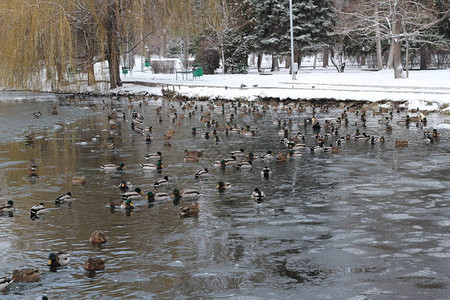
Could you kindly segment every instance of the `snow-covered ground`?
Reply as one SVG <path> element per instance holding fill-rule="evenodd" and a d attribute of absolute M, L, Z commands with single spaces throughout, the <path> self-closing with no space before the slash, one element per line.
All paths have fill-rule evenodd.
<path fill-rule="evenodd" d="M 228 99 L 244 98 L 252 100 L 262 97 L 274 97 L 282 99 L 302 99 L 327 98 L 341 100 L 359 100 L 378 101 L 382 100 L 407 101 L 409 107 L 424 110 L 441 110 L 447 108 L 450 103 L 450 70 L 416 71 L 410 71 L 408 79 L 394 79 L 393 71 L 389 70 L 376 72 L 372 71 L 347 69 L 344 73 L 339 73 L 333 68 L 301 69 L 294 81 L 286 68 L 276 72 L 266 72 L 262 75 L 255 70 L 251 70 L 248 74 L 225 74 L 205 75 L 199 78 L 187 77 L 181 78 L 179 73 L 176 79 L 176 74 L 154 74 L 148 70 L 143 73 L 138 65 L 131 73 L 122 77 L 125 85 L 114 92 L 125 91 L 136 93 L 148 91 L 154 94 L 160 92 L 160 88 L 140 85 L 150 83 L 168 87 L 183 95 L 194 97 L 218 97 Z"/>

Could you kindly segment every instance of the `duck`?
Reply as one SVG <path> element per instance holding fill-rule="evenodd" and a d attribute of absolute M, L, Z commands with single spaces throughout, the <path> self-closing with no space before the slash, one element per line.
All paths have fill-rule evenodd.
<path fill-rule="evenodd" d="M 101 166 L 102 169 L 105 170 L 120 170 L 120 171 L 126 168 L 124 163 L 117 164 L 113 163 L 109 163 Z"/>
<path fill-rule="evenodd" d="M 145 155 L 145 158 L 149 160 L 154 160 L 152 159 L 161 160 L 162 158 L 162 153 L 159 151 L 155 153 L 149 153 Z"/>
<path fill-rule="evenodd" d="M 176 199 L 181 199 L 192 200 L 197 198 L 200 196 L 200 192 L 198 190 L 192 189 L 186 189 L 181 192 L 177 189 L 174 189 L 173 193 L 173 197 Z"/>
<path fill-rule="evenodd" d="M 406 140 L 398 140 L 398 138 L 395 142 L 395 147 L 399 148 L 400 147 L 407 147 L 408 145 L 408 141 Z"/>
<path fill-rule="evenodd" d="M 14 204 L 12 200 L 9 200 L 5 203 L 0 205 L 0 214 L 6 212 L 13 212 L 15 209 Z"/>
<path fill-rule="evenodd" d="M 106 243 L 108 240 L 108 238 L 105 232 L 100 230 L 95 230 L 90 236 L 90 242 L 93 243 Z"/>
<path fill-rule="evenodd" d="M 85 261 L 84 265 L 84 269 L 87 271 L 93 272 L 94 271 L 104 270 L 106 261 L 100 258 L 95 257 L 93 258 L 89 258 Z"/>
<path fill-rule="evenodd" d="M 38 167 L 37 163 L 32 159 L 31 158 L 28 164 L 28 170 L 31 172 L 35 172 L 37 171 Z"/>
<path fill-rule="evenodd" d="M 186 156 L 194 156 L 201 157 L 203 155 L 203 151 L 197 150 L 189 150 L 188 149 L 184 150 L 185 157 Z"/>
<path fill-rule="evenodd" d="M 304 154 L 300 151 L 292 150 L 290 150 L 288 154 L 290 158 L 291 157 L 300 157 Z"/>
<path fill-rule="evenodd" d="M 162 161 L 158 161 L 157 165 L 148 163 L 144 164 L 140 164 L 141 168 L 146 171 L 153 171 L 160 170 L 164 167 L 163 166 L 161 162 Z"/>
<path fill-rule="evenodd" d="M 180 212 L 179 214 L 181 218 L 196 217 L 198 217 L 200 207 L 197 202 L 193 202 L 188 206 L 180 208 Z"/>
<path fill-rule="evenodd" d="M 122 204 L 124 200 L 116 200 L 110 199 L 109 203 L 108 201 L 108 206 L 113 209 L 117 207 L 121 207 Z"/>
<path fill-rule="evenodd" d="M 142 192 L 140 188 L 138 187 L 134 189 L 134 191 L 124 193 L 123 195 L 122 193 L 122 199 L 125 200 L 141 200 L 142 198 L 141 194 Z"/>
<path fill-rule="evenodd" d="M 272 173 L 272 172 L 270 168 L 266 166 L 267 167 L 264 167 L 261 171 L 261 177 L 266 178 L 264 179 L 269 179 L 271 177 Z"/>
<path fill-rule="evenodd" d="M 235 156 L 230 157 L 232 158 L 225 158 L 224 160 L 226 164 L 227 165 L 233 165 L 237 164 L 237 161 Z"/>
<path fill-rule="evenodd" d="M 48 211 L 43 203 L 41 202 L 40 204 L 36 205 L 33 206 L 30 210 L 30 215 L 32 216 L 36 216 L 47 213 Z"/>
<path fill-rule="evenodd" d="M 72 184 L 75 185 L 85 185 L 86 183 L 86 178 L 83 174 L 83 176 L 76 176 L 72 177 Z"/>
<path fill-rule="evenodd" d="M 69 202 L 73 200 L 71 192 L 67 192 L 66 194 L 59 195 L 55 200 L 55 204 L 62 204 L 66 202 Z"/>
<path fill-rule="evenodd" d="M 236 169 L 243 170 L 250 170 L 252 167 L 252 162 L 250 161 L 246 161 L 238 163 L 236 167 L 238 168 Z"/>
<path fill-rule="evenodd" d="M 70 254 L 61 252 L 57 252 L 59 253 L 50 253 L 49 256 L 47 265 L 51 267 L 59 267 L 68 265 L 70 262 Z"/>
<path fill-rule="evenodd" d="M 199 161 L 199 157 L 197 156 L 187 156 L 184 158 L 185 162 L 197 162 Z"/>
<path fill-rule="evenodd" d="M 134 205 L 131 199 L 127 199 L 123 201 L 120 207 L 122 209 L 130 210 L 134 209 Z"/>
<path fill-rule="evenodd" d="M 36 282 L 40 281 L 40 273 L 38 269 L 32 268 L 27 268 L 25 269 L 17 269 L 13 271 L 13 275 L 12 278 L 14 282 Z"/>
<path fill-rule="evenodd" d="M 33 113 L 33 117 L 38 118 L 42 117 L 42 113 L 39 111 Z"/>
<path fill-rule="evenodd" d="M 205 169 L 199 170 L 197 171 L 194 176 L 195 176 L 195 179 L 202 178 L 204 176 L 208 175 L 208 170 L 207 168 L 203 168 Z"/>
<path fill-rule="evenodd" d="M 254 188 L 256 189 L 252 192 L 251 197 L 252 200 L 258 203 L 263 203 L 261 202 L 265 201 L 266 197 L 263 191 L 262 191 L 257 188 Z"/>
<path fill-rule="evenodd" d="M 219 181 L 217 186 L 216 189 L 218 189 L 220 193 L 221 192 L 225 190 L 230 188 L 231 186 L 232 185 L 228 182 Z"/>
<path fill-rule="evenodd" d="M 245 151 L 242 147 L 241 149 L 237 151 L 232 151 L 231 154 L 230 152 L 231 156 L 235 156 L 237 158 L 242 158 L 246 156 Z"/>
<path fill-rule="evenodd" d="M 155 181 L 154 186 L 156 188 L 162 186 L 168 185 L 169 178 L 167 177 L 169 176 L 164 176 L 164 177 L 159 179 Z"/>
<path fill-rule="evenodd" d="M 131 182 L 127 182 L 124 180 L 123 179 L 119 185 L 119 188 L 123 194 L 124 193 L 127 192 L 127 191 L 132 189 L 132 185 Z"/>
<path fill-rule="evenodd" d="M 272 160 L 274 158 L 272 153 L 273 152 L 269 150 L 265 153 L 267 154 L 262 155 L 262 159 L 266 161 Z"/>
<path fill-rule="evenodd" d="M 0 292 L 4 291 L 9 285 L 10 284 L 14 281 L 13 278 L 1 277 L 0 278 Z"/>
<path fill-rule="evenodd" d="M 225 168 L 227 164 L 225 161 L 226 160 L 222 160 L 220 161 L 216 161 L 213 163 L 213 167 L 218 168 L 218 167 Z"/>

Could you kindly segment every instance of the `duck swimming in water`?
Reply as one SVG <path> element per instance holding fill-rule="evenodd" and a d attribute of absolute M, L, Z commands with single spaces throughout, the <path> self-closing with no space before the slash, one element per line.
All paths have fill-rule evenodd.
<path fill-rule="evenodd" d="M 70 254 L 61 252 L 57 252 L 59 253 L 50 253 L 47 265 L 51 267 L 59 267 L 68 265 L 70 262 Z"/>
<path fill-rule="evenodd" d="M 251 197 L 252 200 L 258 203 L 263 203 L 261 202 L 265 201 L 266 197 L 263 191 L 262 191 L 257 188 L 254 188 L 256 189 L 252 192 Z"/>

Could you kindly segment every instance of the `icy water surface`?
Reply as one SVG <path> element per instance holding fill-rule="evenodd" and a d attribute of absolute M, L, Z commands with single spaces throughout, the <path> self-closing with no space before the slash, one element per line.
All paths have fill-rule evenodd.
<path fill-rule="evenodd" d="M 103 105 L 101 99 L 74 104 L 55 97 L 27 96 L 24 101 L 0 101 L 0 198 L 14 200 L 16 207 L 14 215 L 0 215 L 0 276 L 11 276 L 12 269 L 32 267 L 41 269 L 41 281 L 37 283 L 13 283 L 0 297 L 4 299 L 40 299 L 44 294 L 51 299 L 106 299 L 111 298 L 206 299 L 447 299 L 450 295 L 450 235 L 449 182 L 450 178 L 449 131 L 442 128 L 440 143 L 423 144 L 423 132 L 445 122 L 443 116 L 435 114 L 428 115 L 429 123 L 425 128 L 397 126 L 388 134 L 369 112 L 367 127 L 353 126 L 358 117 L 351 112 L 349 127 L 342 126 L 339 136 L 354 133 L 357 127 L 371 135 L 386 137 L 386 144 L 349 141 L 338 154 L 304 152 L 303 157 L 291 158 L 283 163 L 255 161 L 251 171 L 238 171 L 230 165 L 224 170 L 212 166 L 214 161 L 229 157 L 229 152 L 240 149 L 257 154 L 285 149 L 280 143 L 279 127 L 273 124 L 274 119 L 293 120 L 290 132 L 303 132 L 308 146 L 315 146 L 311 125 L 303 126 L 303 119 L 312 116 L 311 108 L 297 115 L 271 109 L 260 118 L 243 115 L 226 106 L 224 114 L 235 113 L 237 124 L 257 126 L 256 135 L 250 138 L 236 133 L 226 136 L 219 130 L 222 141 L 205 140 L 201 134 L 208 129 L 200 121 L 200 104 L 208 111 L 207 103 L 198 103 L 198 109 L 182 110 L 178 102 L 150 101 L 149 105 L 129 107 L 126 100 L 113 104 L 126 112 L 126 120 L 119 120 L 119 129 L 109 130 L 105 119 L 113 107 Z M 176 207 L 170 199 L 150 205 L 138 200 L 134 212 L 108 209 L 107 204 L 110 199 L 120 199 L 119 182 L 124 179 L 146 192 L 152 190 L 155 179 L 169 175 L 169 185 L 155 190 L 171 192 L 175 188 L 195 188 L 201 190 L 199 218 L 179 219 L 179 207 L 190 203 L 184 200 Z M 132 132 L 129 123 L 132 108 L 145 115 L 143 127 L 153 126 L 152 143 L 146 144 L 144 136 Z M 46 265 L 49 252 L 68 251 L 73 259 L 69 266 L 50 273 Z M 143 172 L 139 165 L 146 162 L 145 153 L 163 152 L 163 173 Z M 83 263 L 90 255 L 106 259 L 106 269 L 93 275 L 84 272 Z M 89 235 L 97 229 L 106 231 L 110 239 L 102 248 L 89 244 Z M 50 208 L 46 217 L 30 220 L 29 209 L 40 201 Z M 185 148 L 203 150 L 204 154 L 198 163 L 183 162 Z M 105 172 L 100 170 L 100 164 L 124 162 L 127 167 L 124 172 Z M 265 191 L 268 200 L 258 205 L 249 198 L 255 186 Z M 71 190 L 74 200 L 71 205 L 55 206 L 54 198 Z M 166 114 L 172 104 L 179 115 L 186 114 L 181 125 L 172 122 Z M 38 163 L 38 178 L 29 175 L 27 164 L 31 157 Z M 326 113 L 317 113 L 320 122 L 338 115 L 342 110 L 335 108 Z M 232 187 L 221 194 L 215 189 L 219 180 L 231 182 Z M 165 145 L 163 136 L 171 126 L 176 130 L 169 147 Z M 274 171 L 270 180 L 261 179 L 260 170 L 267 165 Z M 216 107 L 209 118 L 226 123 L 220 107 Z M 87 177 L 86 186 L 72 186 L 71 176 Z M 194 173 L 205 166 L 211 175 L 195 180 Z M 395 138 L 408 139 L 408 148 L 394 148 Z M 34 143 L 28 143 L 23 136 L 35 131 Z M 59 103 L 58 115 L 50 115 L 52 103 Z M 154 109 L 163 105 L 161 124 Z M 43 112 L 43 118 L 33 119 L 32 112 Z M 394 114 L 393 124 L 407 113 Z M 191 127 L 199 128 L 197 136 L 191 136 Z M 195 111 L 195 115 L 189 119 L 188 111 Z M 335 136 L 326 143 L 335 143 Z"/>

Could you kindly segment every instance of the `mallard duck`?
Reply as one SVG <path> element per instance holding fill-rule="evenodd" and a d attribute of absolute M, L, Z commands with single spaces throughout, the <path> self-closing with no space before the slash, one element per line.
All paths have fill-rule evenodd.
<path fill-rule="evenodd" d="M 291 157 L 300 157 L 304 154 L 300 151 L 290 150 L 288 154 L 290 158 Z"/>
<path fill-rule="evenodd" d="M 31 172 L 35 172 L 37 171 L 38 167 L 37 163 L 32 159 L 31 158 L 28 164 L 28 170 Z"/>
<path fill-rule="evenodd" d="M 219 190 L 219 192 L 225 191 L 223 190 L 228 189 L 231 187 L 231 184 L 228 182 L 219 181 L 217 187 L 215 188 Z"/>
<path fill-rule="evenodd" d="M 31 268 L 28 268 L 24 269 L 17 270 L 19 269 L 17 269 L 13 271 L 13 280 L 16 282 L 36 282 L 40 281 L 40 273 L 38 269 Z"/>
<path fill-rule="evenodd" d="M 156 164 L 145 163 L 147 164 L 140 164 L 140 165 L 143 170 L 149 171 L 153 171 L 160 170 L 164 167 L 163 166 L 160 162 L 159 166 L 158 164 L 154 165 Z"/>
<path fill-rule="evenodd" d="M 109 203 L 108 201 L 108 206 L 113 209 L 117 207 L 121 207 L 122 204 L 124 200 L 116 200 L 110 199 Z"/>
<path fill-rule="evenodd" d="M 271 169 L 270 168 L 266 166 L 267 167 L 264 167 L 261 171 L 261 176 L 266 179 L 269 179 L 271 177 L 272 173 Z"/>
<path fill-rule="evenodd" d="M 251 197 L 252 200 L 258 203 L 262 203 L 265 199 L 266 197 L 263 191 L 262 191 L 257 188 L 254 188 L 256 189 L 252 192 Z"/>
<path fill-rule="evenodd" d="M 0 205 L 0 214 L 6 212 L 13 212 L 15 209 L 14 204 L 12 200 L 9 200 L 5 203 Z"/>
<path fill-rule="evenodd" d="M 265 153 L 267 154 L 262 155 L 262 159 L 266 161 L 272 160 L 274 158 L 272 153 L 273 152 L 269 150 Z"/>
<path fill-rule="evenodd" d="M 234 156 L 230 157 L 232 158 L 225 158 L 224 160 L 227 166 L 228 165 L 236 165 L 237 163 L 236 157 Z"/>
<path fill-rule="evenodd" d="M 30 209 L 30 214 L 31 216 L 35 216 L 47 213 L 48 211 L 43 203 L 39 203 L 41 204 L 35 205 Z"/>
<path fill-rule="evenodd" d="M 0 277 L 0 292 L 4 291 L 9 285 L 9 284 L 13 282 L 13 279 L 11 278 L 4 277 Z"/>
<path fill-rule="evenodd" d="M 123 179 L 119 185 L 119 188 L 123 194 L 124 193 L 127 192 L 127 191 L 132 189 L 132 185 L 131 182 L 127 182 L 124 180 Z"/>
<path fill-rule="evenodd" d="M 142 198 L 142 192 L 140 188 L 138 187 L 133 190 L 135 191 L 127 192 L 122 194 L 122 199 L 125 200 L 132 200 L 136 201 L 137 200 L 141 200 Z"/>
<path fill-rule="evenodd" d="M 103 259 L 99 258 L 88 258 L 85 263 L 84 265 L 84 269 L 87 271 L 93 272 L 94 271 L 104 270 L 105 268 L 105 263 L 106 263 Z"/>
<path fill-rule="evenodd" d="M 176 199 L 194 200 L 200 196 L 200 192 L 198 190 L 192 189 L 186 189 L 181 192 L 177 189 L 174 189 L 173 193 L 173 197 Z"/>
<path fill-rule="evenodd" d="M 123 201 L 120 207 L 122 209 L 130 210 L 134 209 L 134 204 L 133 204 L 131 199 L 125 199 L 127 200 Z"/>
<path fill-rule="evenodd" d="M 230 152 L 231 156 L 235 156 L 237 158 L 242 158 L 246 156 L 245 151 L 242 147 L 241 149 L 237 151 L 232 151 L 231 154 Z"/>
<path fill-rule="evenodd" d="M 200 207 L 197 202 L 193 202 L 188 206 L 180 208 L 180 212 L 179 214 L 181 218 L 196 217 L 198 216 Z"/>
<path fill-rule="evenodd" d="M 197 156 L 187 156 L 184 158 L 185 162 L 197 162 L 199 161 L 199 157 Z"/>
<path fill-rule="evenodd" d="M 225 160 L 220 160 L 222 161 L 216 161 L 213 163 L 213 167 L 217 168 L 218 167 L 225 168 L 226 164 Z"/>
<path fill-rule="evenodd" d="M 203 155 L 203 151 L 197 150 L 187 150 L 187 149 L 184 152 L 186 157 L 187 156 L 194 156 L 201 157 Z"/>
<path fill-rule="evenodd" d="M 105 232 L 100 230 L 97 230 L 93 232 L 90 237 L 90 242 L 93 243 L 106 243 L 108 240 L 108 238 Z"/>
<path fill-rule="evenodd" d="M 164 176 L 164 177 L 159 179 L 155 181 L 154 185 L 155 189 L 157 187 L 168 185 L 169 178 L 167 177 L 169 176 Z"/>
<path fill-rule="evenodd" d="M 157 201 L 161 201 L 168 200 L 170 198 L 168 193 L 160 192 L 158 192 L 154 194 L 154 199 Z"/>
<path fill-rule="evenodd" d="M 117 164 L 113 163 L 108 163 L 110 164 L 105 164 L 100 167 L 104 170 L 122 170 L 126 168 L 124 163 Z"/>
<path fill-rule="evenodd" d="M 395 147 L 407 147 L 408 145 L 408 141 L 406 140 L 398 140 L 398 138 L 395 142 Z"/>
<path fill-rule="evenodd" d="M 236 167 L 241 170 L 250 170 L 252 167 L 252 162 L 250 161 L 246 161 L 238 163 Z"/>
<path fill-rule="evenodd" d="M 73 200 L 71 192 L 67 192 L 66 194 L 63 194 L 59 196 L 55 199 L 55 204 L 62 204 L 66 202 L 69 202 Z"/>
<path fill-rule="evenodd" d="M 50 253 L 49 255 L 49 259 L 47 265 L 51 267 L 59 267 L 67 265 L 70 263 L 70 254 L 61 252 L 56 253 L 58 254 Z"/>
<path fill-rule="evenodd" d="M 85 185 L 86 183 L 86 178 L 84 175 L 80 177 L 78 176 L 76 176 L 72 177 L 72 184 L 75 185 Z"/>
<path fill-rule="evenodd" d="M 42 117 L 42 113 L 39 111 L 33 113 L 33 117 L 38 118 Z"/>
<path fill-rule="evenodd" d="M 162 153 L 158 151 L 159 152 L 153 153 L 149 153 L 145 155 L 145 158 L 151 160 L 151 159 L 154 160 L 152 159 L 161 160 L 162 158 Z"/>
<path fill-rule="evenodd" d="M 196 179 L 201 178 L 204 176 L 208 175 L 208 170 L 209 169 L 205 168 L 201 170 L 199 170 L 195 173 L 195 177 Z"/>

